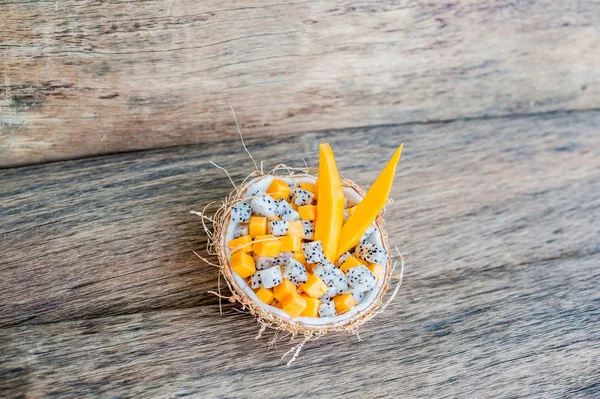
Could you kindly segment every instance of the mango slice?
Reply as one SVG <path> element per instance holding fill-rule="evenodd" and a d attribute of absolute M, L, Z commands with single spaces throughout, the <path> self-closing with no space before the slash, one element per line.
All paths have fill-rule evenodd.
<path fill-rule="evenodd" d="M 315 223 L 315 228 L 314 239 L 321 241 L 325 255 L 330 261 L 335 261 L 336 257 L 336 252 L 343 222 L 344 198 L 344 194 L 334 155 L 329 144 L 324 143 L 319 145 L 320 153 L 319 163 L 318 190 L 317 219 Z"/>
<path fill-rule="evenodd" d="M 403 145 L 401 144 L 383 170 L 368 191 L 364 198 L 356 207 L 353 213 L 343 226 L 340 233 L 335 259 L 356 245 L 369 226 L 373 223 L 379 213 L 387 202 L 395 174 L 395 170 L 401 156 Z M 318 175 L 322 176 L 320 170 Z"/>

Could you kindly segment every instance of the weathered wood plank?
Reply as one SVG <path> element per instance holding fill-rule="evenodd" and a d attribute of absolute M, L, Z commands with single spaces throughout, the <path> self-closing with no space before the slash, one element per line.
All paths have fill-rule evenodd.
<path fill-rule="evenodd" d="M 413 269 L 400 298 L 383 314 L 363 329 L 361 343 L 352 336 L 332 336 L 307 344 L 299 359 L 289 369 L 279 359 L 291 344 L 283 338 L 273 350 L 266 350 L 272 332 L 255 342 L 256 329 L 249 317 L 232 311 L 229 304 L 222 318 L 216 306 L 35 326 L 12 327 L 0 331 L 0 341 L 4 342 L 0 355 L 2 396 L 53 397 L 214 397 L 256 398 L 271 397 L 437 397 L 597 397 L 600 393 L 600 379 L 597 372 L 600 359 L 600 331 L 596 328 L 599 306 L 597 295 L 598 255 L 519 265 L 506 265 L 485 269 L 448 269 L 441 277 L 423 278 Z"/>
<path fill-rule="evenodd" d="M 439 278 L 456 269 L 477 272 L 489 268 L 516 265 L 597 253 L 600 247 L 596 228 L 600 223 L 600 143 L 598 139 L 600 111 L 560 115 L 427 125 L 344 130 L 309 134 L 292 138 L 250 139 L 247 143 L 258 159 L 267 159 L 267 167 L 281 161 L 302 166 L 301 156 L 315 166 L 318 142 L 329 141 L 336 152 L 341 173 L 367 185 L 373 181 L 386 157 L 400 141 L 405 143 L 405 150 L 392 196 L 398 201 L 388 207 L 387 225 L 391 240 L 406 253 L 410 267 L 409 279 Z M 211 158 L 229 170 L 236 181 L 241 181 L 252 165 L 236 140 L 214 144 L 97 158 L 1 171 L 0 230 L 3 248 L 0 275 L 0 325 L 33 324 L 172 308 L 193 307 L 217 303 L 207 291 L 216 287 L 217 272 L 202 264 L 190 251 L 203 248 L 205 241 L 199 222 L 188 211 L 224 197 L 232 187 L 223 172 L 209 165 Z"/>
<path fill-rule="evenodd" d="M 248 136 L 273 136 L 325 129 L 553 111 L 598 108 L 600 101 L 600 31 L 598 27 L 599 3 L 594 1 L 560 2 L 501 2 L 484 0 L 447 3 L 399 1 L 269 2 L 172 1 L 168 0 L 96 2 L 67 0 L 31 2 L 0 1 L 0 167 L 130 150 L 217 141 L 235 134 L 227 102 L 232 101 Z"/>

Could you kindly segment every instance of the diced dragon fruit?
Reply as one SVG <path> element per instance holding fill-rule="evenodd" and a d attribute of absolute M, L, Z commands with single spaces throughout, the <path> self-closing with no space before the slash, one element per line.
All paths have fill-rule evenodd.
<path fill-rule="evenodd" d="M 302 220 L 301 221 L 304 231 L 305 237 L 303 238 L 310 240 L 314 239 L 314 235 L 315 223 L 314 221 Z"/>
<path fill-rule="evenodd" d="M 237 226 L 234 231 L 234 239 L 244 236 L 248 235 L 249 233 L 249 229 L 248 225 L 244 224 L 241 224 Z"/>
<path fill-rule="evenodd" d="M 283 267 L 283 276 L 289 280 L 297 286 L 308 281 L 307 273 L 304 265 L 292 257 L 287 260 L 287 264 Z"/>
<path fill-rule="evenodd" d="M 237 204 L 232 208 L 231 215 L 231 221 L 234 222 L 246 223 L 249 222 L 251 214 L 251 207 L 247 204 L 242 202 Z"/>
<path fill-rule="evenodd" d="M 260 256 L 256 256 L 255 259 L 255 265 L 256 269 L 261 270 L 267 269 L 277 265 L 277 258 L 272 257 Z"/>
<path fill-rule="evenodd" d="M 250 206 L 253 213 L 262 216 L 269 217 L 273 217 L 275 214 L 275 200 L 271 196 L 265 195 L 263 196 L 254 197 L 250 202 Z"/>
<path fill-rule="evenodd" d="M 327 283 L 333 279 L 338 274 L 335 272 L 342 272 L 332 263 L 327 259 L 323 259 L 318 265 L 313 268 L 313 274 L 320 278 L 323 282 Z"/>
<path fill-rule="evenodd" d="M 294 257 L 294 253 L 292 252 L 280 252 L 279 256 L 277 260 L 277 264 L 281 267 L 283 267 L 287 264 L 288 260 L 289 259 Z"/>
<path fill-rule="evenodd" d="M 279 216 L 282 220 L 289 221 L 294 221 L 299 219 L 299 213 L 291 207 L 289 203 L 283 199 L 279 199 L 281 200 L 277 200 L 276 210 L 275 211 L 277 216 Z"/>
<path fill-rule="evenodd" d="M 357 305 L 358 304 L 361 302 L 365 295 L 365 293 L 363 292 L 358 291 L 354 289 L 351 289 L 347 291 L 347 292 L 351 293 L 356 301 Z"/>
<path fill-rule="evenodd" d="M 305 258 L 308 263 L 318 263 L 322 261 L 325 257 L 321 241 L 315 241 L 311 242 L 307 242 L 302 245 L 303 251 Z"/>
<path fill-rule="evenodd" d="M 330 302 L 325 302 L 320 305 L 319 308 L 318 312 L 320 317 L 329 317 L 334 316 L 336 315 L 336 311 L 335 306 L 333 302 L 329 301 Z"/>
<path fill-rule="evenodd" d="M 360 240 L 361 242 L 368 241 L 369 237 L 374 233 L 376 229 L 373 225 L 369 225 L 367 229 L 363 235 Z"/>
<path fill-rule="evenodd" d="M 244 193 L 243 196 L 245 198 L 253 197 L 262 195 L 266 193 L 264 190 L 258 189 L 251 189 L 253 190 L 249 190 Z"/>
<path fill-rule="evenodd" d="M 348 290 L 348 285 L 346 275 L 340 270 L 336 268 L 337 273 L 336 273 L 335 277 L 330 280 L 330 281 L 326 283 L 329 289 L 334 291 L 335 295 L 340 294 Z"/>
<path fill-rule="evenodd" d="M 250 285 L 252 289 L 257 289 L 261 287 L 262 283 L 261 277 L 260 275 L 261 271 L 257 271 L 251 276 Z"/>
<path fill-rule="evenodd" d="M 268 222 L 268 233 L 277 236 L 282 236 L 288 233 L 288 222 L 283 220 L 273 220 Z"/>
<path fill-rule="evenodd" d="M 355 251 L 355 255 L 364 260 L 370 263 L 374 263 L 378 264 L 383 265 L 387 264 L 388 260 L 388 255 L 387 251 L 383 248 L 375 244 L 365 241 L 359 243 L 356 247 Z"/>
<path fill-rule="evenodd" d="M 308 205 L 312 204 L 313 198 L 314 198 L 314 194 L 309 191 L 300 188 L 296 188 L 294 191 L 293 200 L 294 204 L 298 206 Z"/>
<path fill-rule="evenodd" d="M 280 266 L 276 266 L 260 271 L 261 275 L 260 275 L 262 282 L 262 286 L 267 289 L 272 288 L 282 283 L 283 279 L 281 272 Z"/>
<path fill-rule="evenodd" d="M 365 292 L 370 290 L 374 288 L 376 284 L 377 280 L 376 276 L 364 265 L 360 265 L 349 270 L 346 275 L 348 284 L 355 290 L 361 292 Z"/>

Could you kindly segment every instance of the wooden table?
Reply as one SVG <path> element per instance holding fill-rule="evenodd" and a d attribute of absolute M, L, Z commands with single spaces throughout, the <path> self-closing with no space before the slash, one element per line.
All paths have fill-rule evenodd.
<path fill-rule="evenodd" d="M 0 2 L 0 167 L 0 397 L 369 397 L 600 397 L 600 4 L 594 1 L 517 3 L 474 1 L 457 4 L 424 5 L 400 2 L 218 2 L 168 1 L 85 3 L 72 1 Z M 235 305 L 225 302 L 220 315 L 218 299 L 207 292 L 217 288 L 217 272 L 193 255 L 207 244 L 199 219 L 188 212 L 223 198 L 232 188 L 227 176 L 209 162 L 225 167 L 237 183 L 254 169 L 235 132 L 228 102 L 234 104 L 250 151 L 269 168 L 279 163 L 316 166 L 318 142 L 331 143 L 342 174 L 368 186 L 400 141 L 406 144 L 385 218 L 391 242 L 403 251 L 407 260 L 404 283 L 393 305 L 361 329 L 361 342 L 351 335 L 332 335 L 306 345 L 297 361 L 288 367 L 279 358 L 295 343 L 281 335 L 271 349 L 272 331 L 257 340 L 258 324 Z"/>

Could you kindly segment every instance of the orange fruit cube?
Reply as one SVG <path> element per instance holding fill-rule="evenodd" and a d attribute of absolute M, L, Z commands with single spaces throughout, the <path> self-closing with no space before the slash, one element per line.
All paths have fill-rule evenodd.
<path fill-rule="evenodd" d="M 252 239 L 250 235 L 246 235 L 248 236 L 243 236 L 233 240 L 229 241 L 228 244 L 229 249 L 233 252 L 241 251 L 244 252 L 251 252 L 252 250 Z"/>
<path fill-rule="evenodd" d="M 333 300 L 336 310 L 337 314 L 341 314 L 346 312 L 356 305 L 356 301 L 354 297 L 350 292 L 345 294 L 339 295 L 333 298 Z"/>
<path fill-rule="evenodd" d="M 267 193 L 273 198 L 277 200 L 282 199 L 288 200 L 286 199 L 290 197 L 291 190 L 290 186 L 284 181 L 279 179 L 274 179 L 271 184 L 267 189 Z"/>
<path fill-rule="evenodd" d="M 283 310 L 287 313 L 293 318 L 298 317 L 307 306 L 305 298 L 302 297 L 296 293 L 294 293 L 286 298 L 282 303 L 283 305 Z"/>
<path fill-rule="evenodd" d="M 263 302 L 267 304 L 271 304 L 272 303 L 274 299 L 274 295 L 272 290 L 270 289 L 266 289 L 262 287 L 256 292 L 256 296 Z"/>
<path fill-rule="evenodd" d="M 288 222 L 288 231 L 286 235 L 290 236 L 294 236 L 298 237 L 302 239 L 305 237 L 304 228 L 301 221 L 297 220 L 298 221 L 292 221 Z"/>
<path fill-rule="evenodd" d="M 274 306 L 279 309 L 283 309 L 283 306 L 281 302 L 277 301 L 276 301 L 273 306 Z"/>
<path fill-rule="evenodd" d="M 371 264 L 367 266 L 370 271 L 376 276 L 378 280 L 382 280 L 384 278 L 385 270 L 384 266 L 377 264 Z"/>
<path fill-rule="evenodd" d="M 294 236 L 285 236 L 281 237 L 281 252 L 293 252 L 302 251 L 302 240 L 300 237 Z"/>
<path fill-rule="evenodd" d="M 266 217 L 258 216 L 251 216 L 249 224 L 249 235 L 253 238 L 260 235 L 267 235 L 267 225 L 268 221 Z"/>
<path fill-rule="evenodd" d="M 313 298 L 318 298 L 324 295 L 328 290 L 327 285 L 318 277 L 313 274 L 309 274 L 307 282 L 300 285 L 301 290 Z"/>
<path fill-rule="evenodd" d="M 313 221 L 316 220 L 317 216 L 317 209 L 316 205 L 305 205 L 303 206 L 299 206 L 298 209 L 300 219 Z"/>
<path fill-rule="evenodd" d="M 352 255 L 351 254 L 341 266 L 340 269 L 345 273 L 347 273 L 349 269 L 359 266 L 364 264 L 358 259 L 358 258 Z"/>
<path fill-rule="evenodd" d="M 305 258 L 303 250 L 301 248 L 297 251 L 294 251 L 293 257 L 299 262 L 305 265 L 306 263 L 306 258 Z"/>
<path fill-rule="evenodd" d="M 231 255 L 230 262 L 233 271 L 235 272 L 243 278 L 246 278 L 254 274 L 256 270 L 255 266 L 255 262 L 253 257 L 242 251 L 236 251 Z"/>
<path fill-rule="evenodd" d="M 300 182 L 298 185 L 300 188 L 305 190 L 309 191 L 314 194 L 315 192 L 315 186 L 313 183 L 305 182 Z"/>
<path fill-rule="evenodd" d="M 278 257 L 280 252 L 281 244 L 281 239 L 275 239 L 275 236 L 271 235 L 260 235 L 255 238 L 253 245 L 253 250 L 255 255 L 259 256 Z"/>
<path fill-rule="evenodd" d="M 283 302 L 288 296 L 296 293 L 296 286 L 287 279 L 284 278 L 281 284 L 278 285 L 273 288 L 273 292 L 275 297 L 278 301 Z"/>
<path fill-rule="evenodd" d="M 346 209 L 347 212 L 351 215 L 353 215 L 356 209 L 356 206 L 352 206 L 352 207 Z"/>
<path fill-rule="evenodd" d="M 320 301 L 316 298 L 304 297 L 306 303 L 306 307 L 299 316 L 312 317 L 318 317 L 318 310 L 320 305 Z"/>

